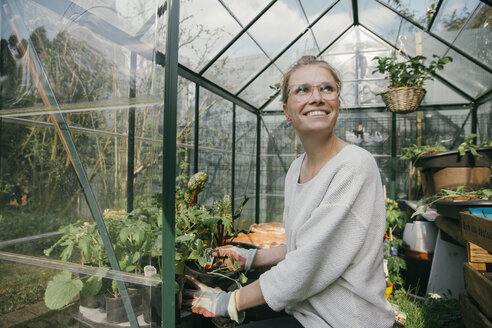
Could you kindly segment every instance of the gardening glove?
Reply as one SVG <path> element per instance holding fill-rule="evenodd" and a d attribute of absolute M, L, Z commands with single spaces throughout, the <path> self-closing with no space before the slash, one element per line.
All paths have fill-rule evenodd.
<path fill-rule="evenodd" d="M 230 245 L 226 245 L 211 250 L 207 250 L 212 256 L 216 257 L 221 266 L 226 266 L 232 271 L 237 271 L 241 270 L 248 271 L 250 270 L 258 249 L 249 249 L 241 248 Z M 241 264 L 239 268 L 233 266 L 235 260 Z"/>
<path fill-rule="evenodd" d="M 228 317 L 240 324 L 243 320 L 244 322 L 245 315 L 244 311 L 238 312 L 237 310 L 235 296 L 236 291 L 230 292 L 225 292 L 218 288 L 213 288 L 209 287 L 192 277 L 187 275 L 185 277 L 188 283 L 192 285 L 194 289 L 184 289 L 183 294 L 184 296 L 183 305 L 191 308 L 191 311 L 195 313 L 201 314 L 206 317 Z"/>

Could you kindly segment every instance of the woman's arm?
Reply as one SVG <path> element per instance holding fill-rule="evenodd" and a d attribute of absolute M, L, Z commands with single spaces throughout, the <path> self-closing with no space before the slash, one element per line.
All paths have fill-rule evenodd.
<path fill-rule="evenodd" d="M 280 261 L 284 260 L 287 252 L 286 244 L 281 244 L 281 245 L 269 248 L 259 249 L 256 254 L 252 266 L 256 267 L 271 266 L 278 264 Z"/>
<path fill-rule="evenodd" d="M 266 303 L 263 296 L 260 286 L 259 281 L 257 280 L 252 283 L 238 290 L 235 294 L 236 307 L 237 311 L 243 311 L 250 308 L 261 305 Z"/>

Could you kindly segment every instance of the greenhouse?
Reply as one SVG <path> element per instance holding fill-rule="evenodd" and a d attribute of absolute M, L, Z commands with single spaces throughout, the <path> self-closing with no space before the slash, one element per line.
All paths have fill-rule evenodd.
<path fill-rule="evenodd" d="M 291 195 L 288 172 L 304 157 L 295 189 L 301 185 L 312 147 L 302 124 L 291 116 L 291 100 L 318 97 L 323 104 L 338 101 L 339 111 L 330 135 L 342 145 L 373 156 L 352 159 L 362 176 L 375 162 L 377 189 L 370 189 L 366 180 L 360 186 L 364 201 L 362 216 L 385 205 L 386 221 L 376 245 L 387 286 L 380 296 L 394 313 L 395 327 L 492 327 L 492 32 L 491 0 L 166 0 L 1 0 L 0 123 L 0 327 L 233 327 L 256 323 L 247 310 L 243 322 L 240 295 L 261 285 L 262 302 L 274 309 L 275 284 L 265 287 L 267 281 L 273 281 L 306 241 L 282 223 L 320 196 L 311 188 L 304 204 Z M 368 261 L 361 257 L 348 258 L 351 246 L 365 250 L 367 240 L 359 240 L 358 229 L 341 225 L 321 247 L 327 264 L 314 266 L 320 273 L 329 270 L 332 257 L 347 257 L 346 269 L 332 285 L 354 288 L 350 271 Z M 354 314 L 340 325 L 340 306 L 331 301 L 326 311 L 318 309 L 315 297 L 332 286 L 305 299 L 290 298 L 284 314 L 306 327 L 353 327 Z M 222 289 L 229 296 L 224 315 L 203 305 L 213 318 L 187 302 L 191 279 Z M 335 69 L 322 71 L 335 79 L 331 84 L 314 77 L 318 84 L 281 85 L 285 75 L 294 80 L 323 61 Z M 261 252 L 278 246 L 287 248 L 278 266 L 253 268 Z M 231 244 L 244 256 L 223 256 L 232 262 L 228 268 L 211 249 Z M 324 325 L 314 325 L 295 311 L 300 307 L 317 312 Z M 355 223 L 371 231 L 374 225 L 357 216 Z M 301 227 L 316 240 L 317 226 Z M 314 61 L 295 68 L 294 64 L 305 58 Z"/>

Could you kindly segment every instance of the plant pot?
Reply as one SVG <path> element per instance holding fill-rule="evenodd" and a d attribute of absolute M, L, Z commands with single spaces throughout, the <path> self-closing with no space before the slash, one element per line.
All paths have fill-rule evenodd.
<path fill-rule="evenodd" d="M 393 112 L 403 114 L 412 112 L 418 109 L 426 93 L 426 90 L 420 87 L 402 87 L 396 88 L 388 89 L 381 93 L 382 98 L 388 109 Z"/>
<path fill-rule="evenodd" d="M 160 324 L 162 317 L 162 287 L 160 286 L 144 287 L 142 293 L 143 318 L 146 323 L 153 323 Z M 181 317 L 182 299 L 182 294 L 184 283 L 183 277 L 177 277 L 176 279 L 179 285 L 179 290 L 177 294 L 175 294 L 175 319 L 176 323 L 180 322 Z"/>
<path fill-rule="evenodd" d="M 446 151 L 424 155 L 418 158 L 415 162 L 415 166 L 421 170 L 422 182 L 422 187 L 424 196 L 430 196 L 435 194 L 443 188 L 455 190 L 459 186 L 464 186 L 471 190 L 476 190 L 490 185 L 490 180 L 492 160 L 492 147 L 479 147 L 475 150 L 482 156 L 477 160 L 469 151 L 463 156 L 459 155 L 458 150 Z"/>
<path fill-rule="evenodd" d="M 80 298 L 79 305 L 87 308 L 91 308 L 93 309 L 106 306 L 105 305 L 105 299 L 104 299 L 103 295 L 95 295 L 91 296 L 81 296 Z"/>
<path fill-rule="evenodd" d="M 106 318 L 108 322 L 113 323 L 118 323 L 125 322 L 129 321 L 126 312 L 123 302 L 122 296 L 117 297 L 105 296 L 106 310 Z M 142 298 L 141 294 L 140 289 L 128 289 L 128 292 L 135 316 L 137 316 L 142 313 Z"/>

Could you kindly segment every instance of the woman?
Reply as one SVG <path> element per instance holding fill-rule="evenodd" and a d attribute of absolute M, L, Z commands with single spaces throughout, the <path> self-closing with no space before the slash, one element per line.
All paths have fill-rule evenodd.
<path fill-rule="evenodd" d="M 375 161 L 370 153 L 354 145 L 350 145 L 333 134 L 339 111 L 341 81 L 329 64 L 312 56 L 304 56 L 285 74 L 282 86 L 283 109 L 286 119 L 291 122 L 305 148 L 305 153 L 293 161 L 285 179 L 285 205 L 283 219 L 286 232 L 286 243 L 277 247 L 255 251 L 242 250 L 231 246 L 216 249 L 213 255 L 226 258 L 230 256 L 241 262 L 246 270 L 253 266 L 273 266 L 256 281 L 238 290 L 228 293 L 209 288 L 192 279 L 195 289 L 186 293 L 193 298 L 187 302 L 193 311 L 208 316 L 228 316 L 240 323 L 243 318 L 243 311 L 266 303 L 274 311 L 286 310 L 287 316 L 248 324 L 243 327 L 392 327 L 394 322 L 394 312 L 385 297 L 385 281 L 383 269 L 383 238 L 385 227 L 385 204 L 379 172 Z"/>

